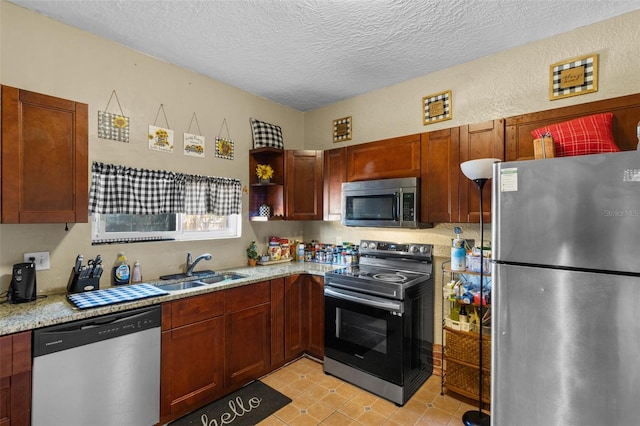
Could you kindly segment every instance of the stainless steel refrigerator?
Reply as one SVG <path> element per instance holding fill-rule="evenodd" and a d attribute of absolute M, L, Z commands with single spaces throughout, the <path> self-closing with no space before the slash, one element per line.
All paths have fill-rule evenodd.
<path fill-rule="evenodd" d="M 625 152 L 494 164 L 492 187 L 492 233 L 493 251 L 491 424 L 496 425 L 582 425 L 640 425 L 640 151 Z"/>

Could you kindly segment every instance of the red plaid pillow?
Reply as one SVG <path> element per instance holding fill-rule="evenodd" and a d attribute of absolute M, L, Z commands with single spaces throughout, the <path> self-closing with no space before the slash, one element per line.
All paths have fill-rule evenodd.
<path fill-rule="evenodd" d="M 611 112 L 587 116 L 533 130 L 531 133 L 535 139 L 540 138 L 547 132 L 551 134 L 555 145 L 556 157 L 582 155 L 609 152 L 616 152 L 620 151 L 614 140 L 611 126 L 613 114 Z"/>

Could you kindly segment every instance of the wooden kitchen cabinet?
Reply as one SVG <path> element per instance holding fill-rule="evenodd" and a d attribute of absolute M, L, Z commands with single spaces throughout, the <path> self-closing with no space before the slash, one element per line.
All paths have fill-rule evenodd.
<path fill-rule="evenodd" d="M 257 283 L 225 290 L 225 314 L 224 318 L 225 326 L 225 352 L 224 356 L 225 368 L 224 384 L 226 392 L 234 390 L 260 377 L 270 371 L 271 335 L 271 308 L 270 304 L 271 292 L 271 286 L 269 281 L 263 281 Z"/>
<path fill-rule="evenodd" d="M 323 184 L 323 220 L 328 221 L 340 221 L 342 214 L 341 210 L 342 206 L 342 183 L 347 181 L 346 147 L 324 151 Z"/>
<path fill-rule="evenodd" d="M 271 369 L 276 369 L 285 364 L 285 327 L 284 323 L 285 319 L 285 278 L 278 278 L 270 281 L 271 285 Z"/>
<path fill-rule="evenodd" d="M 2 85 L 2 154 L 1 158 L 2 194 L 1 223 L 88 223 L 88 106 L 85 104 Z"/>
<path fill-rule="evenodd" d="M 325 315 L 324 308 L 324 277 L 315 275 L 306 275 L 308 282 L 308 323 L 309 325 L 308 330 L 309 342 L 308 340 L 307 352 L 311 355 L 320 359 L 324 359 L 324 319 Z"/>
<path fill-rule="evenodd" d="M 31 379 L 32 375 L 31 356 L 31 331 L 0 337 L 0 425 L 23 426 L 29 425 L 31 421 Z"/>
<path fill-rule="evenodd" d="M 420 166 L 421 134 L 416 134 L 346 147 L 347 157 L 347 181 L 352 181 L 412 177 L 419 177 L 421 173 Z"/>
<path fill-rule="evenodd" d="M 453 128 L 424 133 L 421 136 L 421 223 L 446 223 L 457 222 L 459 217 L 459 208 L 458 191 L 460 175 L 460 140 L 460 128 Z"/>
<path fill-rule="evenodd" d="M 224 345 L 224 292 L 214 292 L 163 304 L 161 358 L 161 402 L 160 425 L 173 420 L 220 397 L 223 393 Z"/>
<path fill-rule="evenodd" d="M 308 313 L 307 304 L 308 284 L 307 275 L 293 275 L 285 278 L 285 319 L 284 323 L 285 329 L 285 359 L 290 360 L 295 359 L 303 354 L 307 348 L 308 344 Z"/>
<path fill-rule="evenodd" d="M 250 220 L 280 220 L 284 219 L 285 212 L 284 199 L 284 183 L 285 179 L 284 170 L 284 150 L 272 148 L 258 148 L 249 151 L 249 214 Z M 269 183 L 260 183 L 255 171 L 258 164 L 271 166 L 274 172 L 273 176 Z M 271 217 L 260 216 L 259 207 L 264 204 L 271 208 Z"/>
<path fill-rule="evenodd" d="M 286 218 L 292 220 L 322 220 L 323 214 L 323 152 L 314 150 L 287 150 L 285 156 Z"/>
<path fill-rule="evenodd" d="M 504 142 L 505 122 L 504 118 L 483 123 L 460 126 L 460 163 L 470 160 L 484 158 L 497 158 L 504 161 Z M 479 199 L 479 193 L 476 183 L 468 179 L 459 168 L 459 217 L 457 221 L 463 223 L 468 222 L 480 222 Z M 483 194 L 483 223 L 491 223 L 491 181 L 484 185 Z"/>

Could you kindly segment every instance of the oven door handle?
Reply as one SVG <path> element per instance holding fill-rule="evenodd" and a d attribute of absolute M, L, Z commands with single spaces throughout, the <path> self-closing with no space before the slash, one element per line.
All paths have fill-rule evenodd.
<path fill-rule="evenodd" d="M 365 295 L 357 295 L 351 292 L 339 291 L 325 287 L 324 292 L 325 296 L 329 296 L 338 299 L 349 301 L 371 307 L 387 310 L 402 315 L 401 302 L 389 301 L 385 301 L 378 299 L 374 299 Z"/>

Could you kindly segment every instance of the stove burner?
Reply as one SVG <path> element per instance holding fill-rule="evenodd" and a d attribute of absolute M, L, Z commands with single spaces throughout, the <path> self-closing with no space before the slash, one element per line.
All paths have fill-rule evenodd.
<path fill-rule="evenodd" d="M 407 280 L 407 277 L 399 273 L 392 274 L 390 273 L 379 273 L 373 275 L 373 278 L 381 281 L 392 282 L 403 282 Z"/>

